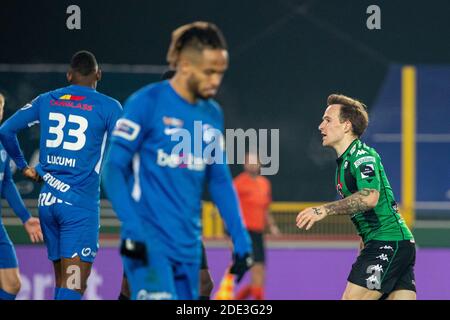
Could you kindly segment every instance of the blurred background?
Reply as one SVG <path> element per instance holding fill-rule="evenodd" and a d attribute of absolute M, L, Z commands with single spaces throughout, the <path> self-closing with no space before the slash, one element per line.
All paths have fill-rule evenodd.
<path fill-rule="evenodd" d="M 329 93 L 341 93 L 358 98 L 368 105 L 371 124 L 361 140 L 376 148 L 381 157 L 403 215 L 413 231 L 418 247 L 416 278 L 419 299 L 450 299 L 450 102 L 450 43 L 447 36 L 450 31 L 450 2 L 444 0 L 420 1 L 311 0 L 225 1 L 23 1 L 3 0 L 0 12 L 0 90 L 6 97 L 5 119 L 39 94 L 66 85 L 65 70 L 74 51 L 85 49 L 94 52 L 103 71 L 103 79 L 96 89 L 123 102 L 130 94 L 147 83 L 157 81 L 166 67 L 165 57 L 172 31 L 180 25 L 196 20 L 212 21 L 222 29 L 229 46 L 230 64 L 217 99 L 224 109 L 226 128 L 280 129 L 279 172 L 268 178 L 272 184 L 274 202 L 272 212 L 282 235 L 267 237 L 267 279 L 266 298 L 271 299 L 339 299 L 345 287 L 347 274 L 357 254 L 358 238 L 348 217 L 329 218 L 307 233 L 296 230 L 295 217 L 301 209 L 312 204 L 335 200 L 335 152 L 322 147 L 318 128 Z M 17 249 L 24 284 L 19 299 L 44 299 L 52 296 L 52 272 L 43 246 L 31 246 L 18 220 L 2 199 L 3 221 Z M 95 263 L 86 299 L 115 299 L 119 292 L 122 269 L 117 251 L 119 223 L 107 200 L 102 200 L 101 250 Z M 230 258 L 229 244 L 224 235 L 222 221 L 206 196 L 203 215 L 204 233 L 211 271 L 217 287 Z M 37 162 L 39 130 L 36 126 L 19 135 L 27 160 Z M 16 182 L 27 204 L 35 214 L 40 186 L 24 179 L 16 173 Z M 81 11 L 81 30 L 69 30 L 66 25 L 68 5 L 77 4 Z M 365 10 L 374 3 L 380 7 L 381 29 L 370 30 L 365 24 L 370 16 Z M 231 165 L 234 176 L 243 170 L 240 165 Z"/>

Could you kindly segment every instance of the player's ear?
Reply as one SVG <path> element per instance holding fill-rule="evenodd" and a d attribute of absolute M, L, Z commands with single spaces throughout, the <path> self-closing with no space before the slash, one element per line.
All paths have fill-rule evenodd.
<path fill-rule="evenodd" d="M 96 80 L 99 81 L 101 80 L 102 76 L 102 72 L 100 68 L 99 68 L 97 72 L 96 73 Z"/>
<path fill-rule="evenodd" d="M 191 68 L 192 64 L 191 63 L 188 59 L 180 59 L 180 60 L 177 66 L 177 70 L 179 70 L 181 74 L 188 74 L 191 72 Z"/>
<path fill-rule="evenodd" d="M 67 71 L 66 76 L 68 82 L 71 83 L 72 81 L 73 75 L 71 71 L 69 71 L 71 70 Z"/>
<path fill-rule="evenodd" d="M 345 125 L 344 129 L 346 133 L 352 130 L 352 123 L 348 120 L 345 121 Z"/>

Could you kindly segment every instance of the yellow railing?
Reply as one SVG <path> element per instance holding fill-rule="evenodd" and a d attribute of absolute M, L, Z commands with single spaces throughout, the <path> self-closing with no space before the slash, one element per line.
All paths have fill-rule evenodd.
<path fill-rule="evenodd" d="M 224 227 L 223 222 L 217 209 L 211 202 L 204 202 L 202 215 L 203 221 L 203 236 L 207 238 L 219 238 L 224 236 Z M 279 219 L 281 214 L 285 213 L 296 214 L 302 210 L 308 207 L 321 205 L 323 203 L 315 202 L 273 202 L 270 207 L 271 211 L 274 215 L 276 220 L 285 220 L 281 222 L 289 223 L 288 219 Z"/>
<path fill-rule="evenodd" d="M 356 234 L 355 230 L 348 216 L 332 216 L 318 224 L 314 228 L 309 231 L 299 230 L 295 224 L 295 218 L 300 211 L 308 207 L 320 205 L 324 203 L 316 202 L 274 202 L 271 206 L 271 211 L 277 225 L 282 233 L 282 238 L 287 239 L 291 238 L 300 239 L 327 239 L 331 240 L 336 239 L 341 239 L 354 238 Z M 215 206 L 210 202 L 204 202 L 202 215 L 203 219 L 203 234 L 204 238 L 221 238 L 225 235 L 223 222 Z"/>
<path fill-rule="evenodd" d="M 323 202 L 273 202 L 271 205 L 271 211 L 277 225 L 282 233 L 282 239 L 327 240 L 355 239 L 356 235 L 356 231 L 348 215 L 335 216 L 331 216 L 317 224 L 309 231 L 300 230 L 296 227 L 295 220 L 298 213 L 308 207 L 323 205 Z M 223 222 L 215 206 L 210 202 L 204 202 L 202 215 L 203 221 L 203 234 L 204 238 L 223 238 L 225 235 Z"/>

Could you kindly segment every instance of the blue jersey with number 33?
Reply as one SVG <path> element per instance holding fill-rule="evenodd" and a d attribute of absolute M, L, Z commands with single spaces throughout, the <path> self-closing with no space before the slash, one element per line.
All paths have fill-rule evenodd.
<path fill-rule="evenodd" d="M 40 148 L 39 165 L 35 168 L 56 197 L 82 207 L 91 208 L 99 205 L 100 185 L 99 177 L 102 159 L 107 137 L 112 131 L 122 112 L 122 108 L 119 102 L 112 98 L 98 92 L 94 89 L 86 86 L 71 85 L 66 87 L 42 94 L 23 107 L 4 123 L 0 129 L 0 138 L 5 148 L 20 169 L 26 167 L 27 163 L 19 146 L 16 135 L 17 131 L 35 124 L 40 123 Z"/>

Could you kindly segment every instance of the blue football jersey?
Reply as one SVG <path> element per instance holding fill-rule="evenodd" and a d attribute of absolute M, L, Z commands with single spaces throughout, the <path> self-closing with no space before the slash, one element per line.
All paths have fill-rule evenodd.
<path fill-rule="evenodd" d="M 22 220 L 23 224 L 32 216 L 26 208 L 20 195 L 16 187 L 12 178 L 12 174 L 10 166 L 10 158 L 0 142 L 0 193 L 2 197 L 7 200 L 10 206 L 18 217 Z"/>
<path fill-rule="evenodd" d="M 219 105 L 212 100 L 200 100 L 192 104 L 180 97 L 172 87 L 169 80 L 143 87 L 126 101 L 124 114 L 118 122 L 114 131 L 108 162 L 115 162 L 119 168 L 122 162 L 127 162 L 134 154 L 134 186 L 129 192 L 133 197 L 132 209 L 126 207 L 127 202 L 120 190 L 113 187 L 114 181 L 106 176 L 104 185 L 114 208 L 125 224 L 133 211 L 139 218 L 134 220 L 134 229 L 140 228 L 139 220 L 147 237 L 152 239 L 153 246 L 170 253 L 174 259 L 182 261 L 199 261 L 201 230 L 201 201 L 205 183 L 215 186 L 210 192 L 232 233 L 240 247 L 243 252 L 250 252 L 249 241 L 243 227 L 240 211 L 226 159 L 223 142 L 223 116 Z M 112 168 L 110 176 L 115 176 Z"/>
<path fill-rule="evenodd" d="M 40 149 L 39 162 L 36 169 L 55 196 L 65 201 L 82 207 L 91 208 L 99 205 L 100 185 L 99 177 L 102 159 L 108 134 L 112 133 L 114 126 L 122 111 L 122 107 L 118 101 L 101 93 L 90 87 L 75 85 L 71 85 L 46 93 L 42 94 L 16 112 L 12 117 L 8 119 L 0 129 L 0 136 L 5 147 L 12 158 L 20 169 L 24 168 L 27 164 L 17 142 L 16 133 L 20 129 L 40 123 Z"/>

